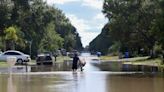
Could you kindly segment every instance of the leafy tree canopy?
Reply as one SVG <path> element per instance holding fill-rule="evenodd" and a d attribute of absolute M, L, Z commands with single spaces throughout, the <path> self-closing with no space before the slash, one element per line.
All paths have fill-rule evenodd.
<path fill-rule="evenodd" d="M 0 3 L 0 31 L 1 36 L 2 40 L 5 34 L 5 30 L 7 28 L 8 28 L 13 30 L 12 25 L 16 25 L 19 30 L 20 31 L 6 31 L 7 32 L 6 39 L 13 38 L 14 36 L 14 40 L 18 40 L 17 41 L 14 46 L 17 50 L 23 51 L 26 53 L 30 53 L 29 51 L 29 47 L 31 47 L 32 56 L 34 56 L 40 51 L 53 51 L 62 48 L 69 50 L 68 48 L 72 49 L 76 49 L 80 50 L 82 47 L 81 40 L 79 35 L 75 35 L 77 34 L 76 28 L 71 24 L 69 20 L 62 11 L 57 8 L 48 5 L 42 0 L 1 0 Z M 5 50 L 5 43 L 2 49 Z M 67 37 L 71 35 L 73 36 L 73 38 Z"/>

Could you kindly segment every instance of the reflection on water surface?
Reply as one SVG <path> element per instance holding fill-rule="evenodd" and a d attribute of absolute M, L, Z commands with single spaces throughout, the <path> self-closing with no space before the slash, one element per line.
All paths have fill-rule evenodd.
<path fill-rule="evenodd" d="M 71 63 L 67 62 L 66 62 L 52 66 L 37 66 L 31 67 L 31 72 L 25 73 L 14 73 L 11 75 L 5 73 L 0 74 L 0 92 L 163 92 L 164 90 L 164 77 L 160 76 L 157 75 L 159 74 L 153 73 L 133 72 L 118 72 L 102 71 L 101 67 L 98 67 L 92 63 L 95 62 L 91 60 L 90 57 L 85 56 L 84 58 L 87 59 L 87 63 L 84 69 L 86 69 L 82 72 L 72 73 L 71 68 Z M 99 63 L 98 61 L 97 64 Z"/>
<path fill-rule="evenodd" d="M 120 73 L 120 74 L 108 72 L 103 72 L 83 73 L 79 73 L 81 72 L 76 73 L 68 72 L 59 72 L 57 73 L 49 73 L 51 74 L 46 73 L 38 74 L 40 73 L 33 74 L 35 73 L 27 74 L 13 74 L 11 78 L 8 74 L 1 74 L 0 77 L 0 92 L 159 92 L 163 92 L 164 88 L 164 78 L 162 77 L 157 77 L 148 75 L 140 74 L 132 74 Z M 9 88 L 14 89 L 11 91 L 12 90 L 9 91 Z"/>

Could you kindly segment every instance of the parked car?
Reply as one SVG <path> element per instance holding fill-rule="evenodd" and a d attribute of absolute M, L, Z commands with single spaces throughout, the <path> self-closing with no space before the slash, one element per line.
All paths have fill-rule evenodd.
<path fill-rule="evenodd" d="M 68 52 L 68 56 L 71 58 L 73 58 L 75 54 L 80 55 L 80 53 L 76 50 L 72 50 L 74 51 Z"/>
<path fill-rule="evenodd" d="M 10 51 L 6 51 L 0 54 L 0 60 L 3 61 L 7 61 L 7 57 L 13 56 L 17 58 L 17 62 L 23 64 L 21 63 L 28 62 L 31 60 L 30 56 L 19 51 L 13 50 L 8 50 Z"/>
<path fill-rule="evenodd" d="M 60 50 L 62 55 L 65 56 L 67 56 L 67 51 L 64 49 L 62 49 Z"/>
<path fill-rule="evenodd" d="M 37 54 L 36 63 L 38 65 L 42 65 L 40 64 L 45 65 L 52 65 L 53 63 L 53 56 L 49 54 L 39 54 L 38 56 Z"/>

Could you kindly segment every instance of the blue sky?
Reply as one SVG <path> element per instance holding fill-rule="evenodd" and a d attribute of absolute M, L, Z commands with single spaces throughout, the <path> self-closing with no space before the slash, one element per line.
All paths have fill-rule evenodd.
<path fill-rule="evenodd" d="M 90 44 L 88 43 L 91 42 L 99 33 L 100 35 L 101 30 L 106 23 L 107 23 L 107 19 L 104 16 L 101 11 L 102 11 L 103 0 L 44 0 L 50 5 L 52 5 L 62 10 L 64 14 L 68 17 L 71 22 L 73 26 L 75 26 L 77 30 L 81 37 L 82 43 L 84 47 Z"/>

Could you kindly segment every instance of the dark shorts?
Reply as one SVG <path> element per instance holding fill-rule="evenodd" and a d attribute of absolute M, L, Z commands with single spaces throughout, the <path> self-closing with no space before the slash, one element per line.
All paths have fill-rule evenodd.
<path fill-rule="evenodd" d="M 77 64 L 73 64 L 72 67 L 72 69 L 77 69 L 78 68 Z"/>

